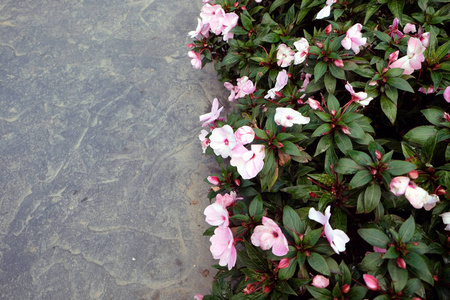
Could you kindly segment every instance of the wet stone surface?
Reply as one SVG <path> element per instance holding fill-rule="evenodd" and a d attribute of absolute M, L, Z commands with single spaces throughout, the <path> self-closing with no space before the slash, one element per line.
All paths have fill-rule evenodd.
<path fill-rule="evenodd" d="M 62 0 L 56 1 L 2 0 L 0 4 L 0 274 L 0 299 L 192 299 L 195 293 L 209 293 L 213 274 L 208 238 L 201 236 L 206 227 L 202 210 L 208 203 L 206 196 L 209 186 L 202 181 L 210 173 L 211 161 L 202 155 L 198 136 L 200 129 L 199 115 L 209 111 L 213 97 L 222 96 L 224 92 L 212 69 L 199 71 L 191 68 L 185 45 L 190 42 L 186 32 L 195 29 L 201 2 L 150 0 Z"/>

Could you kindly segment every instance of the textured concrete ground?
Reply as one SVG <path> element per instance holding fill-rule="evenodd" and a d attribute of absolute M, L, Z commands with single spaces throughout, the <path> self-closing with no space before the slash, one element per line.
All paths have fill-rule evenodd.
<path fill-rule="evenodd" d="M 201 235 L 206 226 L 202 212 L 208 201 L 206 197 L 208 186 L 202 181 L 208 174 L 208 160 L 202 156 L 198 136 L 200 129 L 199 115 L 208 111 L 213 98 L 224 92 L 213 71 L 193 70 L 187 57 L 188 31 L 195 29 L 202 1 L 130 0 L 1 0 L 0 8 L 0 299 L 192 299 L 195 293 L 208 293 L 213 273 L 208 239 Z"/>

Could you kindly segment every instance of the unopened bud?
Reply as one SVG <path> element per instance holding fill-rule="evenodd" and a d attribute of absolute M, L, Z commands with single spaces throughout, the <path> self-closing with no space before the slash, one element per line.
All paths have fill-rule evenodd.
<path fill-rule="evenodd" d="M 276 96 L 281 97 L 283 97 L 282 93 L 281 93 L 278 91 L 275 92 Z"/>
<path fill-rule="evenodd" d="M 409 172 L 408 175 L 412 180 L 414 180 L 418 178 L 419 174 L 417 170 L 413 170 Z"/>
<path fill-rule="evenodd" d="M 329 284 L 329 279 L 321 275 L 315 275 L 312 282 L 312 286 L 319 288 L 326 288 Z"/>
<path fill-rule="evenodd" d="M 433 280 L 437 282 L 439 281 L 439 277 L 437 275 L 433 275 Z"/>
<path fill-rule="evenodd" d="M 281 148 L 285 146 L 280 142 L 278 142 L 278 147 Z"/>
<path fill-rule="evenodd" d="M 235 8 L 239 6 L 239 2 L 235 2 L 233 5 L 234 8 L 235 6 Z"/>
<path fill-rule="evenodd" d="M 272 287 L 270 286 L 266 286 L 264 289 L 264 293 L 269 293 L 272 289 Z"/>
<path fill-rule="evenodd" d="M 344 134 L 350 135 L 351 134 L 349 129 L 345 127 L 342 127 L 341 130 Z"/>
<path fill-rule="evenodd" d="M 288 78 L 292 78 L 292 74 L 291 73 L 287 73 Z"/>
<path fill-rule="evenodd" d="M 419 244 L 418 242 L 413 242 L 412 244 L 416 246 L 420 245 Z"/>
<path fill-rule="evenodd" d="M 193 48 L 196 46 L 192 43 L 191 43 L 186 46 L 189 48 Z"/>
<path fill-rule="evenodd" d="M 377 160 L 381 160 L 383 156 L 381 152 L 377 150 L 375 150 L 375 156 Z"/>
<path fill-rule="evenodd" d="M 344 63 L 342 59 L 335 59 L 334 62 L 335 65 L 340 68 L 344 67 Z"/>
<path fill-rule="evenodd" d="M 289 260 L 288 258 L 285 258 L 281 259 L 279 264 L 278 267 L 278 268 L 282 269 L 288 267 L 289 265 Z"/>
<path fill-rule="evenodd" d="M 373 276 L 368 274 L 364 274 L 363 276 L 364 282 L 365 280 L 366 285 L 370 290 L 375 291 L 379 290 L 380 286 L 379 288 L 378 280 Z"/>
<path fill-rule="evenodd" d="M 445 112 L 443 117 L 444 117 L 445 120 L 450 122 L 450 114 L 449 114 L 446 112 Z"/>
<path fill-rule="evenodd" d="M 397 60 L 398 59 L 399 51 L 400 50 L 398 50 L 394 52 L 389 55 L 389 62 L 392 62 Z"/>
<path fill-rule="evenodd" d="M 323 43 L 321 42 L 316 42 L 316 46 L 321 49 L 323 48 Z"/>
<path fill-rule="evenodd" d="M 436 195 L 438 195 L 438 196 L 446 194 L 446 190 L 442 188 L 440 188 L 436 191 Z"/>
<path fill-rule="evenodd" d="M 312 198 L 320 198 L 315 192 L 311 191 L 310 193 L 309 191 L 309 196 Z"/>
<path fill-rule="evenodd" d="M 331 114 L 333 117 L 336 116 L 337 112 L 336 110 L 331 110 Z"/>
<path fill-rule="evenodd" d="M 240 186 L 240 180 L 239 179 L 235 179 L 234 182 L 236 186 Z"/>
<path fill-rule="evenodd" d="M 396 260 L 398 267 L 403 268 L 401 269 L 406 269 L 406 263 L 404 259 L 402 258 L 397 258 Z"/>
<path fill-rule="evenodd" d="M 219 185 L 220 183 L 220 181 L 218 177 L 216 176 L 208 176 L 207 179 L 208 182 L 214 185 Z"/>
<path fill-rule="evenodd" d="M 330 23 L 325 29 L 325 34 L 327 34 L 327 35 L 331 33 L 332 29 L 332 25 Z"/>
<path fill-rule="evenodd" d="M 348 293 L 350 289 L 350 285 L 348 284 L 344 284 L 341 288 L 341 292 L 344 294 Z"/>
<path fill-rule="evenodd" d="M 246 10 L 246 7 L 245 6 L 241 6 L 241 10 Z"/>

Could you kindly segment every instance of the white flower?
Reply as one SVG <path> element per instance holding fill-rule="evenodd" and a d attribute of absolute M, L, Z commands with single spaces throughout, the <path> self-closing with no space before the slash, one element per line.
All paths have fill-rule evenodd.
<path fill-rule="evenodd" d="M 309 117 L 305 117 L 299 112 L 290 108 L 284 108 L 278 107 L 275 114 L 274 119 L 277 125 L 280 125 L 284 127 L 291 127 L 295 124 L 307 124 L 311 121 Z"/>
<path fill-rule="evenodd" d="M 226 158 L 231 155 L 231 151 L 236 145 L 235 134 L 234 136 L 233 129 L 228 125 L 224 125 L 223 127 L 214 129 L 210 137 L 210 146 L 214 151 L 215 154 L 224 157 L 222 158 Z"/>

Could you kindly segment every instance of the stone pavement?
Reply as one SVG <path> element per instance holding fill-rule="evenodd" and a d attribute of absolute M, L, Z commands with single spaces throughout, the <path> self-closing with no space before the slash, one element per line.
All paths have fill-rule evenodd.
<path fill-rule="evenodd" d="M 209 293 L 214 273 L 208 239 L 201 234 L 207 228 L 202 211 L 208 203 L 206 196 L 209 186 L 202 181 L 209 173 L 212 162 L 203 156 L 198 138 L 201 127 L 198 116 L 208 111 L 213 98 L 222 95 L 224 91 L 213 70 L 193 70 L 187 57 L 188 32 L 196 27 L 202 1 L 130 0 L 1 0 L 0 5 L 0 299 L 193 299 L 194 293 Z"/>

